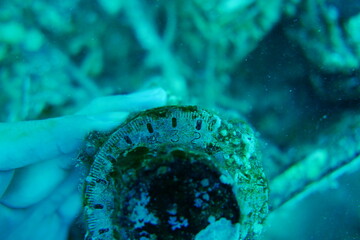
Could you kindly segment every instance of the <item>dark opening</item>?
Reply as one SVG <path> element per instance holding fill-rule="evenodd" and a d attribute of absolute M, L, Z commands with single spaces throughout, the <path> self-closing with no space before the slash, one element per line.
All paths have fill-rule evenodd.
<path fill-rule="evenodd" d="M 130 138 L 128 138 L 130 137 L 126 135 L 125 137 L 124 135 L 124 140 L 127 142 L 125 143 L 132 144 L 132 142 Z"/>
<path fill-rule="evenodd" d="M 201 130 L 202 124 L 202 120 L 197 120 L 196 124 L 196 128 L 197 130 Z"/>
<path fill-rule="evenodd" d="M 131 190 L 126 198 L 124 206 L 117 206 L 119 210 L 118 217 L 121 229 L 126 231 L 129 238 L 137 240 L 144 236 L 156 235 L 157 239 L 170 240 L 191 240 L 195 238 L 196 234 L 209 225 L 208 219 L 211 215 L 217 220 L 224 217 L 234 223 L 238 222 L 240 218 L 240 210 L 232 190 L 232 187 L 219 181 L 220 175 L 217 171 L 200 161 L 187 159 L 182 158 L 186 155 L 175 153 L 174 160 L 166 163 L 159 164 L 150 169 L 140 170 L 133 185 L 128 188 Z M 151 215 L 157 218 L 157 224 L 152 221 L 147 222 L 139 217 L 140 228 L 134 221 L 134 209 L 137 205 L 130 206 L 129 202 L 136 200 L 140 201 L 145 193 L 148 200 L 146 204 L 142 203 L 146 212 L 147 216 Z"/>
<path fill-rule="evenodd" d="M 154 131 L 154 130 L 151 123 L 147 123 L 147 128 L 149 132 L 149 133 L 153 133 Z"/>
<path fill-rule="evenodd" d="M 174 129 L 177 125 L 177 119 L 173 117 L 172 120 L 172 126 Z"/>

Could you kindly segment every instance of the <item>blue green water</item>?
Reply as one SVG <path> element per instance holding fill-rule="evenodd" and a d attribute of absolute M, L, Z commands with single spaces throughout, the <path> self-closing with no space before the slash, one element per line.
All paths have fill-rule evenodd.
<path fill-rule="evenodd" d="M 0 239 L 84 239 L 86 224 L 82 212 L 84 208 L 82 183 L 86 180 L 87 170 L 80 167 L 77 157 L 87 135 L 94 130 L 107 134 L 135 112 L 164 105 L 195 105 L 215 112 L 224 119 L 233 118 L 247 122 L 255 132 L 262 163 L 270 190 L 268 219 L 253 228 L 263 230 L 259 238 L 268 240 L 297 239 L 360 239 L 360 193 L 359 189 L 360 141 L 360 3 L 355 0 L 245 0 L 170 0 L 132 0 L 58 1 L 42 0 L 36 1 L 0 0 Z M 217 219 L 228 227 L 233 238 L 243 239 L 242 230 Z M 179 123 L 172 120 L 173 128 L 180 127 Z M 239 206 L 245 215 L 247 206 Z M 186 231 L 186 226 L 173 231 Z M 145 234 L 142 240 L 152 238 Z M 227 136 L 231 131 L 220 133 Z M 89 148 L 89 153 L 98 150 Z"/>

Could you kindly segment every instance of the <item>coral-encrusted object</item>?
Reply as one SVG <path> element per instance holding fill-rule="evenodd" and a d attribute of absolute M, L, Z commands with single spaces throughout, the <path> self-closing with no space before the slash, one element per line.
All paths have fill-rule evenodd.
<path fill-rule="evenodd" d="M 93 132 L 88 137 L 79 157 L 88 172 L 84 180 L 84 214 L 87 227 L 86 239 L 151 240 L 188 240 L 216 239 L 232 240 L 253 239 L 260 234 L 263 222 L 268 212 L 268 187 L 258 156 L 256 140 L 253 131 L 246 123 L 221 119 L 217 114 L 192 106 L 168 106 L 144 111 L 133 115 L 110 134 Z"/>

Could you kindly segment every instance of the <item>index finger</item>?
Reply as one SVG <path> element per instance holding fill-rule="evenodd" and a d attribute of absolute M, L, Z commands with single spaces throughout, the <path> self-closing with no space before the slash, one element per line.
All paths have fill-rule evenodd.
<path fill-rule="evenodd" d="M 161 88 L 156 88 L 147 90 L 133 93 L 132 94 L 124 95 L 107 96 L 98 98 L 93 100 L 90 104 L 75 114 L 80 115 L 85 115 L 102 113 L 107 112 L 115 112 L 119 111 L 128 112 L 143 110 L 155 107 L 163 106 L 166 102 L 167 96 L 166 92 Z"/>
<path fill-rule="evenodd" d="M 26 166 L 30 164 L 45 160 L 49 160 L 62 155 L 70 155 L 77 151 L 86 135 L 95 130 L 102 131 L 108 131 L 122 123 L 126 118 L 129 111 L 141 110 L 153 107 L 164 105 L 166 100 L 166 94 L 164 90 L 160 89 L 154 89 L 142 92 L 126 95 L 122 95 L 102 98 L 96 102 L 85 111 L 77 115 L 68 116 L 50 119 L 11 123 L 0 123 L 0 152 L 2 153 L 0 157 L 0 170 L 4 171 Z M 115 109 L 117 111 L 110 111 Z M 88 112 L 92 114 L 85 114 Z"/>

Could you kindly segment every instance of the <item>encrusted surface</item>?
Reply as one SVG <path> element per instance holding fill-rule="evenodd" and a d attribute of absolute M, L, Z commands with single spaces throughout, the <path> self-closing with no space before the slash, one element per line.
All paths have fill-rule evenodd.
<path fill-rule="evenodd" d="M 231 220 L 232 224 L 241 223 L 239 239 L 254 238 L 260 233 L 262 223 L 267 213 L 268 188 L 258 157 L 256 147 L 256 140 L 252 131 L 245 123 L 229 122 L 210 112 L 194 107 L 179 107 L 171 106 L 149 110 L 135 115 L 113 133 L 99 138 L 96 142 L 90 138 L 86 149 L 99 149 L 96 154 L 83 153 L 90 170 L 85 182 L 86 188 L 84 195 L 85 213 L 88 229 L 87 239 L 193 239 L 197 233 L 206 228 L 209 223 L 223 218 Z M 95 145 L 104 142 L 101 147 Z"/>

